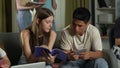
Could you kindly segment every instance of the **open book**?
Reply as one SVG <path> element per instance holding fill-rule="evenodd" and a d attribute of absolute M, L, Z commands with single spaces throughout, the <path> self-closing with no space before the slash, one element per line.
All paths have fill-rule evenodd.
<path fill-rule="evenodd" d="M 61 50 L 56 48 L 57 49 L 53 49 L 51 52 L 49 49 L 41 47 L 37 46 L 39 47 L 35 47 L 35 52 L 34 53 L 35 57 L 48 56 L 50 56 L 47 54 L 52 54 L 50 55 L 55 56 L 56 54 L 56 58 L 62 60 L 62 61 L 66 61 L 67 59 L 67 54 Z M 46 53 L 46 54 L 45 55 L 45 53 Z"/>

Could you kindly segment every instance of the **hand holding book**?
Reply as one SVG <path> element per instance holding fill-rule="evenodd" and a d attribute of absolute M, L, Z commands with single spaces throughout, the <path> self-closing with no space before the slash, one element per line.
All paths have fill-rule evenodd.
<path fill-rule="evenodd" d="M 62 51 L 63 50 L 57 49 L 53 49 L 51 52 L 49 49 L 42 47 L 38 47 L 40 46 L 36 47 L 35 48 L 35 52 L 34 53 L 35 57 L 50 56 L 48 55 L 51 54 L 53 56 L 57 56 L 55 57 L 63 61 L 66 61 L 67 57 L 67 54 Z M 44 55 L 43 56 L 43 54 L 44 54 Z"/>
<path fill-rule="evenodd" d="M 28 6 L 37 5 L 35 6 L 39 5 L 44 5 L 44 2 L 29 2 L 25 5 Z"/>

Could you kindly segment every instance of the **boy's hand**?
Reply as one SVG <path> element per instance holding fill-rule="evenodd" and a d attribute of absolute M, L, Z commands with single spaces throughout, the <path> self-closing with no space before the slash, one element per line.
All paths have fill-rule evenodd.
<path fill-rule="evenodd" d="M 90 57 L 90 53 L 91 52 L 88 51 L 80 53 L 79 58 L 81 59 L 88 60 Z"/>

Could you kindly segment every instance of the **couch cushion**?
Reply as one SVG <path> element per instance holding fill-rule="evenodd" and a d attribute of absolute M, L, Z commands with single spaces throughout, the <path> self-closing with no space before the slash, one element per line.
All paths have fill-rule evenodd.
<path fill-rule="evenodd" d="M 11 65 L 16 65 L 18 62 L 21 55 L 22 51 L 20 43 L 20 37 L 19 39 L 20 33 L 0 33 L 0 41 L 3 42 L 6 52 L 11 62 Z"/>
<path fill-rule="evenodd" d="M 54 48 L 60 48 L 60 44 L 61 36 L 61 31 L 56 31 L 57 35 L 56 40 L 54 46 Z"/>

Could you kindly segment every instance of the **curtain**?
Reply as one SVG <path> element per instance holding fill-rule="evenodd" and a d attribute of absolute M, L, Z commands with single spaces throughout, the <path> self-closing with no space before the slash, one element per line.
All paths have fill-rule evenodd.
<path fill-rule="evenodd" d="M 0 0 L 0 32 L 6 32 L 6 21 L 5 8 L 5 0 Z"/>
<path fill-rule="evenodd" d="M 84 7 L 89 8 L 89 0 L 66 0 L 66 4 L 65 17 L 66 21 L 65 19 L 65 26 L 69 25 L 72 21 L 72 14 L 74 10 L 78 7 Z"/>

